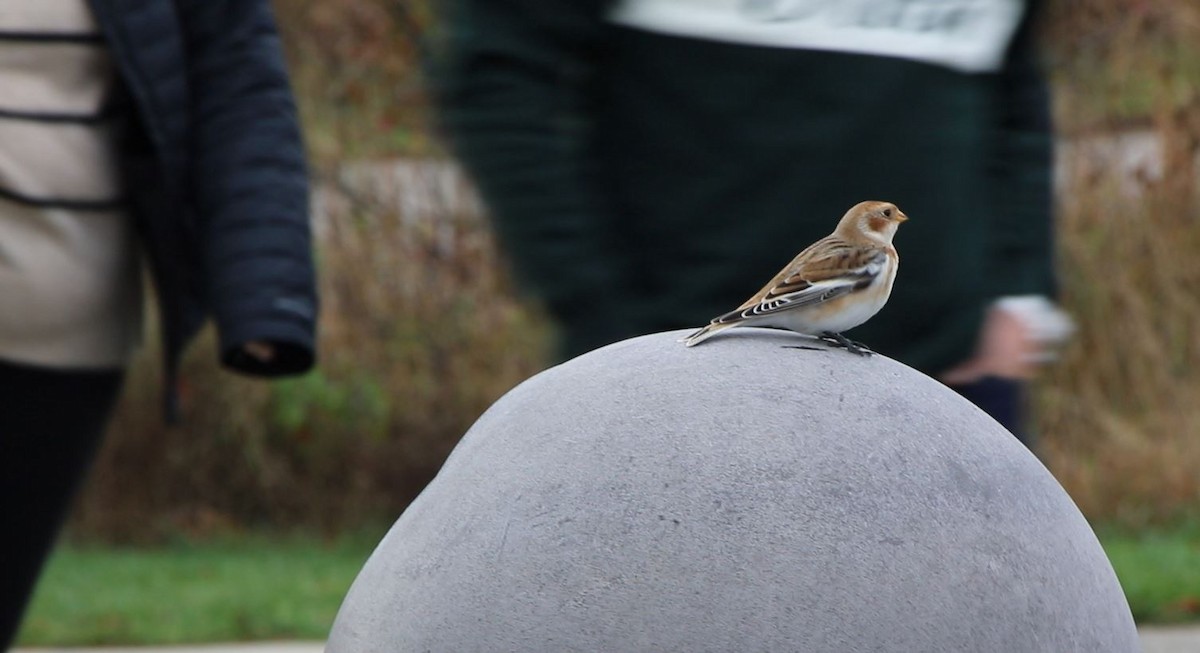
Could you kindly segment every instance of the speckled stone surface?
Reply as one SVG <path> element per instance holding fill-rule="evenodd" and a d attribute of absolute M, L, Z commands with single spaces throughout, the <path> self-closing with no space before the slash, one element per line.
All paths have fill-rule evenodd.
<path fill-rule="evenodd" d="M 884 356 L 859 357 L 794 334 L 757 329 L 734 329 L 690 350 L 675 341 L 686 332 L 657 334 L 617 343 L 547 370 L 503 396 L 469 431 L 433 482 L 399 519 L 363 568 L 343 603 L 327 645 L 329 653 L 516 651 L 726 651 L 1138 651 L 1137 633 L 1121 588 L 1095 536 L 1068 496 L 1035 457 L 989 417 L 935 381 Z"/>

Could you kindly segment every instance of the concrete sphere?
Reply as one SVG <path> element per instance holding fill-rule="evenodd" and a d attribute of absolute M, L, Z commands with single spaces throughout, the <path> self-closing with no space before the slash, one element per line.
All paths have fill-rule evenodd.
<path fill-rule="evenodd" d="M 343 603 L 326 648 L 329 653 L 519 651 L 557 652 L 944 651 L 1138 651 L 1137 633 L 1126 600 L 1104 552 L 1079 510 L 1038 460 L 988 416 L 934 380 L 881 355 L 860 357 L 795 334 L 759 329 L 735 329 L 691 349 L 676 342 L 685 332 L 655 334 L 617 343 L 544 371 L 503 396 L 470 429 L 433 482 L 397 521 L 364 567 Z"/>

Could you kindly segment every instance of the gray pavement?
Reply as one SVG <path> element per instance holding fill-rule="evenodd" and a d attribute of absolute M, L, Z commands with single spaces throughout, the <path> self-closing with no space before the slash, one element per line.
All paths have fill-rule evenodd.
<path fill-rule="evenodd" d="M 323 653 L 324 642 L 258 642 L 252 643 L 212 644 L 174 647 L 111 647 L 89 648 L 21 648 L 12 650 L 11 653 Z"/>
<path fill-rule="evenodd" d="M 1139 628 L 1139 635 L 1144 653 L 1200 653 L 1200 625 L 1188 625 L 1186 626 L 1144 626 Z"/>
<path fill-rule="evenodd" d="M 179 647 L 106 648 L 27 648 L 15 649 L 10 653 L 323 653 L 324 644 L 320 642 L 265 642 L 259 643 L 217 644 L 211 645 Z M 1139 634 L 1144 653 L 1200 653 L 1200 625 L 1181 626 L 1144 626 L 1139 628 Z"/>

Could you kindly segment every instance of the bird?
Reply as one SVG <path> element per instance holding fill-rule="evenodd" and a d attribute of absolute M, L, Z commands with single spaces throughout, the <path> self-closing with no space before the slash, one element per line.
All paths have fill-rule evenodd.
<path fill-rule="evenodd" d="M 884 306 L 890 295 L 898 268 L 899 256 L 892 242 L 899 224 L 909 219 L 894 203 L 880 201 L 864 201 L 846 211 L 833 232 L 804 249 L 759 291 L 734 310 L 713 318 L 709 324 L 680 340 L 689 348 L 729 328 L 747 326 L 779 328 L 817 337 L 856 354 L 867 356 L 872 352 L 865 346 L 847 338 L 841 333 L 867 321 Z"/>

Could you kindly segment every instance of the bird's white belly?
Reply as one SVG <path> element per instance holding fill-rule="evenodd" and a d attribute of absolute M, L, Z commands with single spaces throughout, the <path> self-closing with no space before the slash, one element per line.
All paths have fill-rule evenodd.
<path fill-rule="evenodd" d="M 887 303 L 893 284 L 896 266 L 893 264 L 881 273 L 875 283 L 864 289 L 824 303 L 781 312 L 756 321 L 757 325 L 781 328 L 807 334 L 818 335 L 826 331 L 838 333 L 851 329 L 864 323 L 877 313 Z"/>
<path fill-rule="evenodd" d="M 881 289 L 868 288 L 864 293 L 873 291 L 876 296 L 874 299 L 862 298 L 857 301 L 850 302 L 841 310 L 820 319 L 813 320 L 812 327 L 816 332 L 830 331 L 839 333 L 853 328 L 864 323 L 877 313 L 887 301 L 888 293 Z"/>

